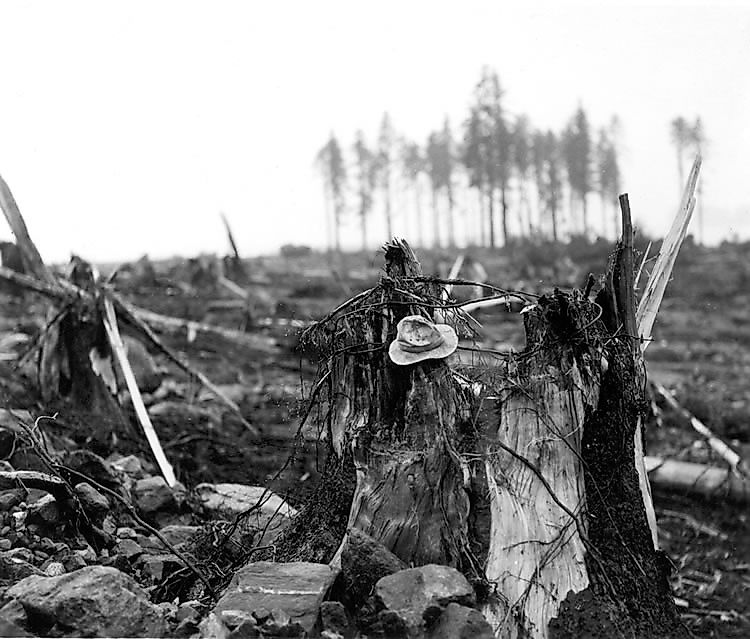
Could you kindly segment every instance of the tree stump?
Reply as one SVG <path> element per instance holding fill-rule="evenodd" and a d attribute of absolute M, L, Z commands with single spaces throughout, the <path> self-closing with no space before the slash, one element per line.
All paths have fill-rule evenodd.
<path fill-rule="evenodd" d="M 638 481 L 636 435 L 645 404 L 645 377 L 629 314 L 634 313 L 632 296 L 622 294 L 632 283 L 632 256 L 626 243 L 619 245 L 596 302 L 580 291 L 553 292 L 525 309 L 526 348 L 496 369 L 491 401 L 456 375 L 446 360 L 428 360 L 409 366 L 395 366 L 386 354 L 398 321 L 408 314 L 430 315 L 435 308 L 458 324 L 461 317 L 444 304 L 435 284 L 423 276 L 407 244 L 395 241 L 386 246 L 386 269 L 379 285 L 344 304 L 322 323 L 325 358 L 321 378 L 329 393 L 324 408 L 329 456 L 320 488 L 279 543 L 281 560 L 335 561 L 347 528 L 355 528 L 373 537 L 409 565 L 436 563 L 457 567 L 475 584 L 483 612 L 500 638 L 681 636 L 668 581 L 668 561 L 653 545 L 647 513 L 651 501 Z"/>

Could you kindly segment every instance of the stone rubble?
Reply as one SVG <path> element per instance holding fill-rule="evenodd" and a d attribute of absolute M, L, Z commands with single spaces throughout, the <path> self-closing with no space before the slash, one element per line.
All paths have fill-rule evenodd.
<path fill-rule="evenodd" d="M 0 636 L 109 636 L 242 639 L 285 637 L 337 639 L 380 639 L 400 637 L 411 639 L 492 638 L 491 628 L 476 608 L 474 591 L 460 572 L 442 565 L 410 568 L 373 538 L 351 529 L 342 550 L 340 572 L 326 564 L 257 562 L 239 568 L 213 608 L 188 596 L 162 602 L 159 591 L 185 564 L 98 484 L 120 495 L 175 548 L 187 553 L 212 529 L 207 523 L 227 525 L 238 515 L 254 508 L 251 519 L 231 535 L 233 550 L 272 543 L 298 512 L 278 496 L 259 487 L 230 484 L 201 484 L 189 492 L 181 486 L 170 488 L 151 463 L 134 456 L 113 455 L 106 460 L 84 449 L 61 454 L 65 464 L 92 478 L 89 482 L 75 475 L 71 484 L 75 500 L 62 504 L 46 491 L 19 486 L 0 491 Z M 92 538 L 84 538 L 77 523 L 69 520 L 73 501 L 98 533 Z M 11 473 L 15 466 L 5 461 L 1 469 Z M 29 456 L 15 455 L 12 459 L 24 461 Z"/>

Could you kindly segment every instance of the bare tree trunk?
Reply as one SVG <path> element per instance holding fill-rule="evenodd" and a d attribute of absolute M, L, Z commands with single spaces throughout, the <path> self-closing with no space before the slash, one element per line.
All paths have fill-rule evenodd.
<path fill-rule="evenodd" d="M 438 191 L 433 186 L 432 193 L 433 223 L 434 231 L 434 248 L 439 249 L 441 246 L 440 219 L 439 212 Z"/>
<path fill-rule="evenodd" d="M 508 246 L 509 242 L 509 237 L 507 207 L 507 189 L 504 183 L 500 188 L 501 202 L 501 212 L 502 218 L 501 218 L 504 246 Z"/>
<path fill-rule="evenodd" d="M 389 239 L 393 237 L 392 218 L 392 211 L 391 190 L 390 177 L 387 175 L 384 187 L 385 208 L 386 226 L 386 232 Z"/>
<path fill-rule="evenodd" d="M 364 254 L 367 250 L 367 211 L 363 207 L 360 211 L 361 236 L 362 246 L 362 250 Z"/>
<path fill-rule="evenodd" d="M 485 222 L 487 215 L 487 203 L 484 192 L 484 187 L 480 186 L 478 190 L 479 208 L 479 245 L 483 247 L 486 246 L 486 241 Z"/>
<path fill-rule="evenodd" d="M 558 217 L 557 202 L 552 202 L 550 207 L 550 211 L 552 226 L 552 233 L 553 241 L 558 242 L 559 240 L 558 221 Z"/>
<path fill-rule="evenodd" d="M 452 247 L 452 248 L 456 246 L 454 217 L 454 197 L 452 187 L 450 184 L 446 190 L 448 210 L 447 211 L 447 222 L 448 242 L 448 246 Z"/>
<path fill-rule="evenodd" d="M 424 232 L 424 225 L 422 205 L 421 190 L 419 184 L 418 176 L 414 181 L 415 211 L 416 209 L 418 232 L 419 246 L 423 248 L 425 247 Z"/>
<path fill-rule="evenodd" d="M 495 248 L 495 217 L 494 208 L 495 192 L 494 185 L 490 185 L 488 191 L 488 206 L 489 234 L 489 244 L 490 248 Z"/>
<path fill-rule="evenodd" d="M 586 237 L 589 237 L 589 232 L 588 209 L 587 194 L 584 192 L 581 193 L 582 210 L 582 214 L 583 232 Z"/>

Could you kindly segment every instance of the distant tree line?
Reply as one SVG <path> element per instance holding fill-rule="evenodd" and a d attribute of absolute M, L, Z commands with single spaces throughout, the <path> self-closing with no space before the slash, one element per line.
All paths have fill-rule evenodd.
<path fill-rule="evenodd" d="M 583 107 L 579 106 L 562 131 L 536 129 L 526 115 L 513 115 L 505 109 L 504 93 L 496 71 L 485 67 L 475 88 L 467 116 L 456 134 L 448 119 L 422 143 L 398 134 L 388 113 L 384 113 L 375 143 L 370 144 L 361 130 L 355 133 L 353 145 L 345 150 L 333 132 L 315 159 L 324 181 L 329 248 L 340 249 L 341 224 L 354 219 L 359 224 L 362 250 L 369 249 L 371 238 L 381 242 L 385 237 L 369 238 L 368 225 L 374 214 L 381 215 L 387 238 L 393 237 L 395 218 L 399 218 L 399 231 L 420 246 L 455 246 L 458 242 L 492 247 L 506 245 L 519 236 L 561 240 L 572 235 L 613 236 L 619 231 L 617 199 L 622 187 L 618 153 L 619 122 L 615 115 L 608 126 L 594 130 Z M 597 201 L 601 219 L 594 225 L 590 216 L 592 199 Z M 687 145 L 687 133 L 681 133 L 680 168 Z"/>

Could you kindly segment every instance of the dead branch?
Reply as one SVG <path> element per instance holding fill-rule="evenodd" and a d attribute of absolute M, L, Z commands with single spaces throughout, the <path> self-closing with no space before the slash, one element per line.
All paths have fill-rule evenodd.
<path fill-rule="evenodd" d="M 741 457 L 732 448 L 713 433 L 710 428 L 705 425 L 696 417 L 678 403 L 673 394 L 660 384 L 656 382 L 652 382 L 653 387 L 659 396 L 663 398 L 671 408 L 690 424 L 695 431 L 705 438 L 711 449 L 719 455 L 729 466 L 732 471 L 744 477 L 748 474 Z"/>
<path fill-rule="evenodd" d="M 136 309 L 115 294 L 111 294 L 112 298 L 117 309 L 122 315 L 123 319 L 139 330 L 153 346 L 166 356 L 182 370 L 197 380 L 213 393 L 216 397 L 236 414 L 238 415 L 244 427 L 255 437 L 260 437 L 260 432 L 243 417 L 239 406 L 229 398 L 204 375 L 183 361 L 159 340 L 147 324 L 141 319 L 144 314 L 150 315 L 156 315 Z"/>
<path fill-rule="evenodd" d="M 155 458 L 164 477 L 170 488 L 174 487 L 176 480 L 172 466 L 167 459 L 142 399 L 138 385 L 126 354 L 125 347 L 120 336 L 114 308 L 111 299 L 104 297 L 104 314 L 103 321 L 111 348 L 119 363 L 123 373 L 137 417 L 142 427 Z"/>
<path fill-rule="evenodd" d="M 0 175 L 0 206 L 16 239 L 17 245 L 21 253 L 23 262 L 28 272 L 32 273 L 40 280 L 50 285 L 55 285 L 55 279 L 44 263 L 35 245 L 31 239 L 25 223 L 15 200 L 7 184 Z"/>

